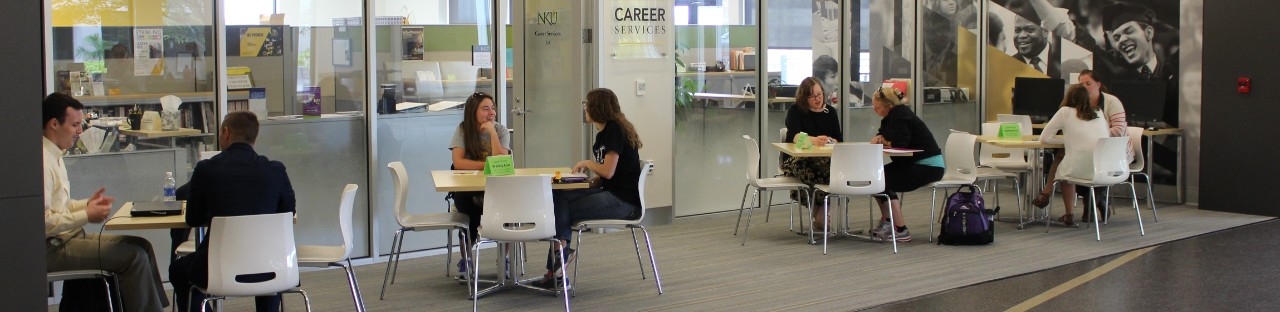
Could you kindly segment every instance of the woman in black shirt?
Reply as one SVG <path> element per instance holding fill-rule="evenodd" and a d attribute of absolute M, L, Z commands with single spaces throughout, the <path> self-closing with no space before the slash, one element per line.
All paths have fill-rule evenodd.
<path fill-rule="evenodd" d="M 893 210 L 894 222 L 891 226 L 897 231 L 896 237 L 899 242 L 911 241 L 911 236 L 907 230 L 901 210 L 901 202 L 895 193 L 908 192 L 941 179 L 944 173 L 944 164 L 940 149 L 927 126 L 905 103 L 903 94 L 895 88 L 887 87 L 876 91 L 872 97 L 873 108 L 876 114 L 882 117 L 881 124 L 876 136 L 871 139 L 871 143 L 900 148 L 922 150 L 910 156 L 899 156 L 891 157 L 891 162 L 885 165 L 885 193 L 890 199 L 887 203 L 882 197 L 876 197 L 882 214 L 882 219 L 879 226 L 871 231 L 872 236 L 887 240 L 893 236 L 886 216 L 890 208 Z"/>
<path fill-rule="evenodd" d="M 553 193 L 556 218 L 556 235 L 561 246 L 567 246 L 573 232 L 572 225 L 585 220 L 614 219 L 633 219 L 639 216 L 641 207 L 638 181 L 642 173 L 638 151 L 643 146 L 634 127 L 622 113 L 617 96 L 610 89 L 598 88 L 588 92 L 583 105 L 586 120 L 594 125 L 597 131 L 592 149 L 593 159 L 579 161 L 573 167 L 574 172 L 590 172 L 595 176 L 589 180 L 591 188 L 574 190 L 558 190 Z M 548 256 L 547 271 L 542 286 L 549 288 L 559 285 L 555 278 L 563 267 L 559 262 L 554 248 Z M 573 248 L 565 248 L 566 263 L 571 262 L 575 257 Z"/>
<path fill-rule="evenodd" d="M 813 146 L 823 146 L 843 141 L 843 134 L 837 110 L 826 103 L 825 93 L 819 79 L 812 77 L 804 79 L 798 87 L 795 104 L 788 110 L 785 121 L 787 132 L 784 141 L 788 143 L 794 143 L 799 133 L 805 132 Z M 830 167 L 830 157 L 791 157 L 784 154 L 781 164 L 782 174 L 793 177 L 810 186 L 829 183 Z M 814 209 L 810 209 L 813 216 L 812 223 L 821 227 L 827 217 Z M 800 199 L 798 192 L 792 191 L 792 198 L 800 201 L 803 205 L 808 206 L 810 199 Z M 821 198 L 827 194 L 815 190 L 814 198 Z"/>

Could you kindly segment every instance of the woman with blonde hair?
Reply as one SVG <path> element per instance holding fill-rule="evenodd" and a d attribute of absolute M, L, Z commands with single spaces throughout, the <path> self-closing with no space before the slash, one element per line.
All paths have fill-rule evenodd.
<path fill-rule="evenodd" d="M 598 88 L 588 92 L 583 107 L 585 118 L 597 130 L 591 151 L 593 158 L 577 162 L 572 168 L 573 172 L 591 173 L 590 187 L 586 189 L 568 190 L 558 190 L 553 192 L 556 221 L 556 236 L 559 240 L 547 257 L 547 273 L 539 286 L 552 290 L 559 285 L 558 278 L 563 278 L 563 266 L 558 260 L 557 248 L 564 248 L 565 263 L 572 262 L 576 256 L 573 249 L 567 247 L 572 235 L 572 225 L 585 220 L 616 219 L 633 219 L 639 216 L 642 209 L 638 184 L 642 169 L 638 151 L 643 145 L 634 126 L 622 112 L 618 98 L 612 90 L 605 88 Z"/>
<path fill-rule="evenodd" d="M 905 223 L 901 208 L 901 202 L 896 193 L 908 192 L 941 179 L 945 171 L 941 151 L 927 126 L 905 103 L 905 95 L 898 89 L 891 87 L 883 87 L 872 94 L 873 111 L 882 118 L 877 134 L 869 141 L 874 144 L 882 144 L 887 147 L 921 150 L 909 156 L 893 156 L 890 163 L 885 164 L 885 193 L 889 198 L 888 202 L 880 197 L 876 197 L 882 216 L 879 226 L 871 231 L 872 236 L 886 241 L 894 237 L 900 242 L 906 242 L 912 239 Z M 894 217 L 892 225 L 887 219 L 891 208 Z"/>

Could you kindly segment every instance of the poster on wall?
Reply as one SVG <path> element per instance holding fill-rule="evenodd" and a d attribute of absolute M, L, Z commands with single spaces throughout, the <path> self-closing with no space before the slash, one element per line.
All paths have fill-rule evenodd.
<path fill-rule="evenodd" d="M 1118 116 L 1131 126 L 1152 127 L 1177 127 L 1179 122 L 1179 93 L 1180 2 L 1166 0 L 1086 1 L 1012 0 L 991 0 L 989 19 L 992 34 L 989 43 L 995 49 L 1004 52 L 1005 59 L 990 57 L 992 64 L 1009 60 L 1014 64 L 1052 78 L 1060 78 L 1072 83 L 1078 82 L 1080 71 L 1087 69 L 1092 70 L 1094 80 L 1099 81 L 1121 100 L 1128 116 Z M 1157 138 L 1155 146 L 1149 147 L 1154 157 L 1153 178 L 1158 184 L 1171 184 L 1177 177 L 1175 138 Z M 1135 86 L 1149 86 L 1158 85 L 1154 94 L 1122 98 L 1125 93 L 1144 94 Z M 1010 89 L 1012 85 L 993 85 L 992 88 Z M 992 76 L 1002 71 L 991 70 Z"/>
<path fill-rule="evenodd" d="M 674 4 L 672 0 L 615 0 L 609 16 L 613 21 L 612 29 L 606 30 L 613 32 L 613 42 L 607 43 L 613 47 L 612 59 L 658 59 L 671 57 L 672 30 L 669 26 L 674 13 L 670 11 Z"/>
<path fill-rule="evenodd" d="M 837 59 L 840 53 L 839 43 L 840 39 L 840 5 L 834 0 L 813 0 L 811 8 L 812 16 L 812 38 L 813 42 L 812 55 L 812 77 L 818 78 L 822 83 L 823 90 L 826 94 L 827 103 L 839 107 L 841 102 L 839 76 L 840 65 Z M 860 106 L 857 100 L 848 103 L 853 106 Z"/>
<path fill-rule="evenodd" d="M 160 28 L 136 28 L 134 31 L 134 76 L 146 76 L 159 75 L 163 73 L 163 58 L 164 54 L 163 37 L 163 30 Z"/>
<path fill-rule="evenodd" d="M 424 27 L 403 27 L 401 30 L 404 50 L 402 56 L 402 60 L 424 60 Z"/>
<path fill-rule="evenodd" d="M 274 56 L 283 56 L 282 26 L 270 26 L 268 27 L 248 27 L 240 29 L 240 56 L 245 57 Z"/>

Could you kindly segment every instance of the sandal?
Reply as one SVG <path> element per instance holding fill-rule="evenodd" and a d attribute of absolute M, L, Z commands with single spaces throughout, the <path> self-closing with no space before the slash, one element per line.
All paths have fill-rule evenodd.
<path fill-rule="evenodd" d="M 1045 208 L 1049 204 L 1050 196 L 1052 196 L 1048 193 L 1040 193 L 1040 195 L 1033 199 L 1032 204 L 1039 208 Z"/>
<path fill-rule="evenodd" d="M 1074 219 L 1072 214 L 1064 214 L 1064 215 L 1058 218 L 1057 221 L 1062 223 L 1068 226 L 1074 226 Z"/>

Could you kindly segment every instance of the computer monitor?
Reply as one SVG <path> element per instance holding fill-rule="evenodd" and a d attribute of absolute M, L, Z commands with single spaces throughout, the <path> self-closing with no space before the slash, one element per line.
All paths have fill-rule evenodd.
<path fill-rule="evenodd" d="M 1012 110 L 1013 114 L 1031 116 L 1034 122 L 1043 123 L 1048 121 L 1057 111 L 1064 97 L 1066 83 L 1064 79 L 1048 78 L 1016 77 L 1013 92 L 1013 99 Z"/>
<path fill-rule="evenodd" d="M 1167 86 L 1164 81 L 1116 81 L 1108 85 L 1110 93 L 1115 96 L 1122 102 L 1126 112 L 1126 119 L 1131 125 L 1149 127 L 1164 121 L 1165 94 Z"/>

